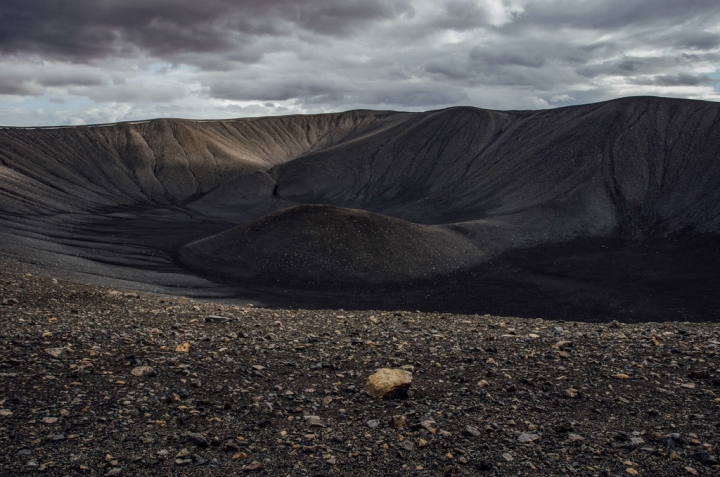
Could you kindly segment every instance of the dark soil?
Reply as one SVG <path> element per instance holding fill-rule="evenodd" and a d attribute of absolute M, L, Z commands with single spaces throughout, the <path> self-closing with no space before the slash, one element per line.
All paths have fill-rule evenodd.
<path fill-rule="evenodd" d="M 709 323 L 600 324 L 418 312 L 268 309 L 194 301 L 183 298 L 118 291 L 7 271 L 0 273 L 0 410 L 1 475 L 234 475 L 242 472 L 272 475 L 656 475 L 718 475 L 720 404 L 720 325 Z M 409 398 L 389 400 L 372 399 L 363 392 L 364 381 L 379 367 L 412 369 L 414 379 Z M 392 416 L 405 416 L 407 423 L 398 429 L 389 423 Z M 140 366 L 152 366 L 155 375 L 134 376 Z M 326 427 L 310 425 L 307 415 L 318 416 Z"/>

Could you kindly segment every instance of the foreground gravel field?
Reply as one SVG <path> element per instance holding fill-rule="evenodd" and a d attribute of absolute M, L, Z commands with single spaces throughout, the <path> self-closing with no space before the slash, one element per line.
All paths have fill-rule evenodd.
<path fill-rule="evenodd" d="M 138 294 L 65 282 L 39 276 L 2 272 L 0 292 L 0 474 L 5 475 L 227 475 L 261 473 L 269 475 L 652 475 L 657 476 L 718 475 L 720 448 L 720 325 L 691 323 L 593 324 L 484 316 L 402 312 L 272 310 L 195 301 L 182 298 Z M 368 376 L 382 367 L 410 370 L 414 378 L 408 398 L 384 400 L 370 397 L 363 390 Z"/>

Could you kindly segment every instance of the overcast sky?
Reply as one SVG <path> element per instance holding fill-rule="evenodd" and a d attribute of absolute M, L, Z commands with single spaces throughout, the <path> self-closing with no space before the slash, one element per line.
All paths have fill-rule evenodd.
<path fill-rule="evenodd" d="M 463 105 L 494 109 L 537 109 L 592 102 L 631 95 L 655 95 L 720 101 L 720 1 L 705 0 L 0 0 L 0 125 L 48 125 L 98 123 L 161 117 L 176 117 L 201 119 L 339 111 L 362 108 L 416 111 Z"/>

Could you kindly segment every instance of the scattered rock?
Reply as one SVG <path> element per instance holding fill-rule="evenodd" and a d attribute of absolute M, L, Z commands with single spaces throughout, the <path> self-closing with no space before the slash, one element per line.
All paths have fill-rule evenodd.
<path fill-rule="evenodd" d="M 706 466 L 711 466 L 720 465 L 720 461 L 716 457 L 709 454 L 705 452 L 697 452 L 689 455 L 690 458 L 695 460 Z"/>
<path fill-rule="evenodd" d="M 662 436 L 661 441 L 668 447 L 673 448 L 677 447 L 681 447 L 685 442 L 681 434 L 677 433 L 672 433 Z"/>
<path fill-rule="evenodd" d="M 151 377 L 157 375 L 155 369 L 149 366 L 138 366 L 131 370 L 130 374 L 137 377 Z"/>
<path fill-rule="evenodd" d="M 191 347 L 189 343 L 185 342 L 184 343 L 178 344 L 175 349 L 176 352 L 183 353 L 189 353 Z"/>
<path fill-rule="evenodd" d="M 53 357 L 54 358 L 60 358 L 66 355 L 66 349 L 64 348 L 47 348 L 46 350 L 45 348 L 45 353 Z"/>
<path fill-rule="evenodd" d="M 479 437 L 481 434 L 480 430 L 473 426 L 467 425 L 463 430 L 463 434 L 473 437 Z"/>
<path fill-rule="evenodd" d="M 564 340 L 556 343 L 554 346 L 557 349 L 562 350 L 573 346 L 573 342 Z"/>
<path fill-rule="evenodd" d="M 394 369 L 382 368 L 368 378 L 365 389 L 368 394 L 377 398 L 393 398 L 406 397 L 409 388 L 412 382 L 412 373 L 401 369 Z"/>
<path fill-rule="evenodd" d="M 187 435 L 189 439 L 190 438 L 195 445 L 202 448 L 206 448 L 210 446 L 210 441 L 201 433 L 190 433 Z"/>
<path fill-rule="evenodd" d="M 573 399 L 577 398 L 578 396 L 578 390 L 573 388 L 569 388 L 565 390 L 565 393 L 566 397 Z"/>
<path fill-rule="evenodd" d="M 256 461 L 252 461 L 252 462 L 244 466 L 243 466 L 242 470 L 246 472 L 255 472 L 263 470 L 263 466 L 260 462 Z"/>
<path fill-rule="evenodd" d="M 660 477 L 689 475 L 684 466 L 694 466 L 698 475 L 712 475 L 717 466 L 715 428 L 720 408 L 715 382 L 719 369 L 717 324 L 683 323 L 681 334 L 674 323 L 627 323 L 620 332 L 590 323 L 564 323 L 561 332 L 549 321 L 486 317 L 447 314 L 371 312 L 380 318 L 373 324 L 369 312 L 263 309 L 139 294 L 131 299 L 77 284 L 73 296 L 60 294 L 58 285 L 35 306 L 33 298 L 43 287 L 17 291 L 7 279 L 2 286 L 19 298 L 22 307 L 3 307 L 4 329 L 0 336 L 0 417 L 5 473 L 12 476 L 43 472 L 47 475 L 105 475 L 112 471 L 128 475 L 229 475 L 259 472 L 269 475 L 590 475 L 631 475 L 626 469 Z M 363 390 L 369 370 L 384 367 L 411 372 L 423 384 L 402 402 L 373 400 Z M 242 327 L 235 318 L 228 325 L 204 321 L 211 312 L 221 316 L 242 315 Z M 44 349 L 62 345 L 62 360 L 55 359 Z M 138 377 L 144 364 L 153 366 L 154 378 Z M 191 344 L 190 354 L 174 353 L 178 342 Z M 253 472 L 252 462 L 260 462 L 262 468 Z M 559 359 L 566 349 L 572 358 Z M 627 372 L 629 379 L 614 377 Z M 662 346 L 653 346 L 652 335 Z"/>
<path fill-rule="evenodd" d="M 406 451 L 411 452 L 415 450 L 416 448 L 415 444 L 414 444 L 409 440 L 404 440 L 401 445 Z"/>
<path fill-rule="evenodd" d="M 572 431 L 575 429 L 575 425 L 573 422 L 569 421 L 565 421 L 556 426 L 555 430 L 558 432 L 567 432 Z"/>
<path fill-rule="evenodd" d="M 379 426 L 380 422 L 379 420 L 374 419 L 372 420 L 368 420 L 366 423 L 366 425 L 370 428 L 376 428 Z"/>
<path fill-rule="evenodd" d="M 439 427 L 436 422 L 432 419 L 428 418 L 424 418 L 426 419 L 421 420 L 420 425 L 424 428 L 429 432 L 433 434 L 437 433 L 439 429 Z"/>
<path fill-rule="evenodd" d="M 309 415 L 305 415 L 304 418 L 307 423 L 311 426 L 322 427 L 324 428 L 328 426 L 327 425 L 319 416 Z"/>
<path fill-rule="evenodd" d="M 627 444 L 624 445 L 625 448 L 633 450 L 645 444 L 645 440 L 639 437 L 632 437 Z"/>
<path fill-rule="evenodd" d="M 176 458 L 182 459 L 191 455 L 191 453 L 188 449 L 184 448 L 180 450 L 176 456 Z"/>
<path fill-rule="evenodd" d="M 540 435 L 523 432 L 518 436 L 517 441 L 520 443 L 529 443 L 537 441 L 541 437 L 539 436 Z"/>
<path fill-rule="evenodd" d="M 389 422 L 390 426 L 397 429 L 400 428 L 404 427 L 407 423 L 407 417 L 403 415 L 395 415 L 390 418 Z"/>
<path fill-rule="evenodd" d="M 209 315 L 204 318 L 205 323 L 228 323 L 232 321 L 233 319 L 231 318 L 214 315 Z"/>

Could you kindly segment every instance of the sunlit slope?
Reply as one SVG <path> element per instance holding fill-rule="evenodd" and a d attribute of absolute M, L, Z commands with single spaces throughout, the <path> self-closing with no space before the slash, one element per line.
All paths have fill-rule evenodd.
<path fill-rule="evenodd" d="M 0 210 L 13 213 L 48 213 L 96 210 L 106 207 L 144 204 L 161 206 L 182 205 L 242 175 L 267 170 L 276 165 L 403 120 L 403 114 L 363 111 L 310 116 L 294 116 L 226 121 L 192 121 L 167 119 L 99 126 L 55 128 L 0 128 Z"/>

